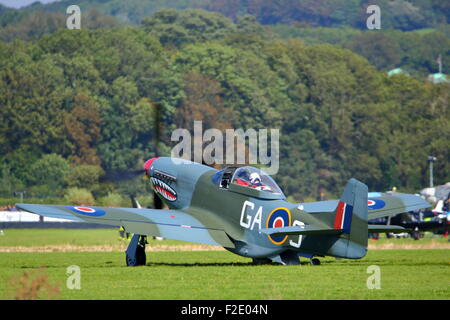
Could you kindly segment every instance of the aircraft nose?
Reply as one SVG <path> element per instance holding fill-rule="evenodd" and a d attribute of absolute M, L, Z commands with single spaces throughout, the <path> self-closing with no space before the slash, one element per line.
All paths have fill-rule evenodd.
<path fill-rule="evenodd" d="M 157 158 L 158 160 L 158 157 L 153 157 L 155 158 L 152 158 L 146 161 L 144 165 L 144 169 L 147 175 L 149 174 L 149 171 L 153 163 Z"/>

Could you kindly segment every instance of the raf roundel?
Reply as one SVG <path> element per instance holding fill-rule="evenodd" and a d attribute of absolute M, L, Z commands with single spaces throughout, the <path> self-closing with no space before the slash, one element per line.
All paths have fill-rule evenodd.
<path fill-rule="evenodd" d="M 66 206 L 66 208 L 76 213 L 89 216 L 97 217 L 105 215 L 105 211 L 101 210 L 101 209 L 89 207 L 75 206 Z"/>
<path fill-rule="evenodd" d="M 82 207 L 74 207 L 74 209 L 77 209 L 75 210 L 80 211 L 86 213 L 94 213 L 95 211 L 96 210 L 92 208 Z"/>
<path fill-rule="evenodd" d="M 368 199 L 368 209 L 371 210 L 381 209 L 381 208 L 385 207 L 385 202 L 383 200 L 379 199 Z"/>
<path fill-rule="evenodd" d="M 269 215 L 266 222 L 266 228 L 279 228 L 286 227 L 291 225 L 291 214 L 288 208 L 280 207 L 273 210 Z M 277 245 L 281 245 L 287 240 L 288 236 L 275 236 L 269 235 L 269 240 L 273 243 Z"/>

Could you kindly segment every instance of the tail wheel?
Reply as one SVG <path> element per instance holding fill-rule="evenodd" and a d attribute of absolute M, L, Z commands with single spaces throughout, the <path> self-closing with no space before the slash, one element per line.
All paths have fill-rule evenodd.
<path fill-rule="evenodd" d="M 310 259 L 311 266 L 312 265 L 319 265 L 321 264 L 320 260 L 316 258 L 314 258 Z"/>

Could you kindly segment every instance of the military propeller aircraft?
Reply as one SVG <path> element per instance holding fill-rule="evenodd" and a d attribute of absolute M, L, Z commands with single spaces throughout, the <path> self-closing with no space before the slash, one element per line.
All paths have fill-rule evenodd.
<path fill-rule="evenodd" d="M 311 264 L 318 265 L 321 261 L 316 257 L 331 256 L 341 258 L 357 259 L 366 256 L 369 232 L 405 232 L 403 227 L 388 225 L 369 225 L 368 220 L 427 207 L 429 203 L 417 196 L 398 193 L 393 194 L 373 193 L 368 198 L 368 186 L 354 179 L 349 180 L 339 200 L 291 204 L 273 179 L 261 170 L 253 167 L 229 167 L 219 170 L 197 163 L 175 158 L 157 157 L 147 161 L 142 172 L 149 178 L 154 190 L 170 209 L 116 208 L 64 205 L 16 204 L 17 208 L 43 216 L 124 227 L 127 232 L 134 234 L 126 252 L 126 262 L 128 266 L 146 265 L 145 246 L 147 242 L 146 235 L 219 246 L 241 256 L 252 258 L 255 263 L 269 263 L 274 262 L 288 265 L 300 263 L 300 257 L 310 258 Z"/>

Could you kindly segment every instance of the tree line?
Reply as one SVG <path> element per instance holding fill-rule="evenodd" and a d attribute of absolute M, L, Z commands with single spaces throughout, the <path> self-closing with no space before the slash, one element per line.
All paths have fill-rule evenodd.
<path fill-rule="evenodd" d="M 97 9 L 104 15 L 115 17 L 120 21 L 127 24 L 140 24 L 143 18 L 150 16 L 163 9 L 174 9 L 183 10 L 191 8 L 217 12 L 235 21 L 238 17 L 248 14 L 256 17 L 259 23 L 266 25 L 282 24 L 297 25 L 312 27 L 351 27 L 361 29 L 366 29 L 366 20 L 368 16 L 366 10 L 369 5 L 378 5 L 382 13 L 383 28 L 407 31 L 434 27 L 447 24 L 450 20 L 450 6 L 447 1 L 437 0 L 316 0 L 282 0 L 278 1 L 256 0 L 195 0 L 191 1 L 179 0 L 129 0 L 125 2 L 120 0 L 63 0 L 44 5 L 37 2 L 30 6 L 20 10 L 8 9 L 0 6 L 0 14 L 4 13 L 5 18 L 1 20 L 10 22 L 12 17 L 16 20 L 24 18 L 37 11 L 54 12 L 64 13 L 67 7 L 74 4 L 88 10 L 93 8 Z"/>
<path fill-rule="evenodd" d="M 325 43 L 308 44 L 298 38 L 282 38 L 266 32 L 267 28 L 250 16 L 244 16 L 234 22 L 217 13 L 191 9 L 185 11 L 163 10 L 144 20 L 141 25 L 79 30 L 58 30 L 35 39 L 0 42 L 0 122 L 1 194 L 8 197 L 16 190 L 27 190 L 29 195 L 38 196 L 46 195 L 61 196 L 81 190 L 87 191 L 97 200 L 119 192 L 144 194 L 148 187 L 144 180 L 112 184 L 103 182 L 102 177 L 110 171 L 140 168 L 144 160 L 154 156 L 156 148 L 161 155 L 169 155 L 174 142 L 170 141 L 171 132 L 178 127 L 190 128 L 194 120 L 202 120 L 204 128 L 280 128 L 280 172 L 274 177 L 286 193 L 298 201 L 317 197 L 318 192 L 325 192 L 326 197 L 337 196 L 348 178 L 354 177 L 366 183 L 371 190 L 385 190 L 394 186 L 403 191 L 414 191 L 426 186 L 427 155 L 435 155 L 438 159 L 435 165 L 436 183 L 444 183 L 450 179 L 449 158 L 450 124 L 448 100 L 450 92 L 448 84 L 433 85 L 416 78 L 403 75 L 389 77 L 365 58 L 348 49 Z M 157 143 L 155 126 L 161 127 L 161 141 Z"/>

